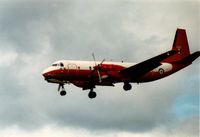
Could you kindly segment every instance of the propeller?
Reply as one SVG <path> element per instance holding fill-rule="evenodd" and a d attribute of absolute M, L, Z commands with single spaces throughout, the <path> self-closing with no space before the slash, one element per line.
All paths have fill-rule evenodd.
<path fill-rule="evenodd" d="M 98 75 L 99 80 L 100 84 L 102 82 L 102 78 L 100 74 L 101 65 L 102 65 L 105 60 L 105 59 L 102 60 L 100 64 L 98 64 L 96 63 L 96 59 L 94 53 L 92 53 L 93 58 L 95 65 L 94 70 L 96 70 Z"/>

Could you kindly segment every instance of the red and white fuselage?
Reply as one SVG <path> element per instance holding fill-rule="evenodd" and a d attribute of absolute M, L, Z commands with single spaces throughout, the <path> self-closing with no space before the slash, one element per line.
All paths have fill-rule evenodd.
<path fill-rule="evenodd" d="M 138 79 L 134 81 L 133 79 L 133 81 L 124 75 L 120 75 L 119 72 L 124 69 L 132 66 L 136 64 L 136 63 L 115 62 L 103 62 L 103 64 L 101 64 L 101 68 L 100 75 L 102 80 L 101 84 L 98 80 L 99 80 L 97 72 L 95 70 L 95 66 L 94 61 L 82 61 L 64 60 L 60 60 L 55 62 L 49 67 L 43 71 L 43 75 L 48 79 L 48 82 L 57 83 L 64 80 L 64 82 L 68 83 L 72 83 L 76 85 L 79 82 L 88 80 L 92 77 L 93 77 L 93 81 L 95 81 L 96 85 L 111 85 L 114 83 L 127 81 L 140 83 L 143 82 L 147 82 L 156 80 L 164 77 L 172 73 L 173 69 L 173 65 L 169 63 L 163 63 L 158 67 L 152 70 L 143 76 Z M 107 81 L 109 80 L 103 81 L 108 78 L 113 80 L 111 81 Z M 95 62 L 98 64 L 101 62 Z"/>
<path fill-rule="evenodd" d="M 122 82 L 124 83 L 123 90 L 130 90 L 132 86 L 130 83 L 139 83 L 148 82 L 160 79 L 170 75 L 186 67 L 191 64 L 194 60 L 200 56 L 200 50 L 190 55 L 190 52 L 186 34 L 186 31 L 182 29 L 177 29 L 173 45 L 171 50 L 149 59 L 139 63 L 112 62 L 107 62 L 104 60 L 100 62 L 96 61 L 93 55 L 94 61 L 82 61 L 64 60 L 60 60 L 55 62 L 49 67 L 43 71 L 43 75 L 46 80 L 51 83 L 55 83 L 59 84 L 58 90 L 62 89 L 60 93 L 61 95 L 65 95 L 66 93 L 64 89 L 64 84 L 71 83 L 78 87 L 82 88 L 83 90 L 90 89 L 88 96 L 91 98 L 96 98 L 96 93 L 92 90 L 97 86 L 95 85 L 102 86 L 114 86 L 115 83 Z"/>

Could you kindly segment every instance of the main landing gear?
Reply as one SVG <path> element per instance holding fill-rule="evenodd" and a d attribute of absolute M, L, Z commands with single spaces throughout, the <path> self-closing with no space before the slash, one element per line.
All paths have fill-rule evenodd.
<path fill-rule="evenodd" d="M 88 97 L 91 99 L 95 98 L 97 94 L 95 94 L 97 93 L 92 90 L 94 89 L 90 89 L 90 92 L 88 93 Z"/>
<path fill-rule="evenodd" d="M 59 91 L 61 96 L 65 96 L 66 94 L 66 92 L 64 88 L 64 84 L 59 84 L 58 88 L 58 92 Z M 60 88 L 62 88 L 61 90 L 60 92 Z"/>
<path fill-rule="evenodd" d="M 125 82 L 123 88 L 125 91 L 131 90 L 132 89 L 132 85 L 129 83 Z"/>
<path fill-rule="evenodd" d="M 64 84 L 59 84 L 58 88 L 58 92 L 59 91 L 61 96 L 65 96 L 66 94 L 65 87 L 64 89 Z M 97 96 L 96 92 L 93 91 L 93 88 L 91 88 L 89 94 L 88 92 L 88 97 L 91 99 L 95 98 Z"/>

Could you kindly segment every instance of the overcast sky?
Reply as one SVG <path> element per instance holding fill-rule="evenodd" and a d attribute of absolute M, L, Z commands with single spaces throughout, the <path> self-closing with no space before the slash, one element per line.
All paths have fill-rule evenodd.
<path fill-rule="evenodd" d="M 176 29 L 181 28 L 186 29 L 190 46 L 190 51 L 193 52 L 200 50 L 200 42 L 199 38 L 200 34 L 200 10 L 199 12 L 200 2 L 197 0 L 179 0 L 175 2 L 171 0 L 167 2 L 163 0 L 148 1 L 126 0 L 46 0 L 41 1 L 29 0 L 0 0 L 0 80 L 0 137 L 7 137 L 78 137 L 178 137 L 198 137 L 199 131 L 199 91 L 200 79 L 199 64 L 199 58 L 190 66 L 162 80 L 144 84 L 133 84 L 133 88 L 131 92 L 124 92 L 122 88 L 123 84 L 116 84 L 115 88 L 109 87 L 96 87 L 97 98 L 90 100 L 87 95 L 89 91 L 84 91 L 72 85 L 66 85 L 67 95 L 62 98 L 57 91 L 57 85 L 47 83 L 42 77 L 41 72 L 53 62 L 60 59 L 87 60 L 92 60 L 92 53 L 95 53 L 97 60 L 101 60 L 105 58 L 107 60 L 134 62 L 140 62 L 171 49 Z"/>

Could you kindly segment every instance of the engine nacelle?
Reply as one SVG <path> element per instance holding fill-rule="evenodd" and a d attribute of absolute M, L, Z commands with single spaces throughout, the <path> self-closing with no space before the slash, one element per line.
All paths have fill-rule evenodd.
<path fill-rule="evenodd" d="M 161 63 L 163 64 L 152 71 L 158 73 L 161 75 L 162 75 L 168 72 L 172 71 L 173 67 L 173 65 L 169 63 Z"/>

